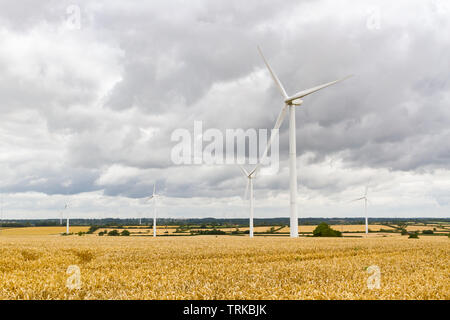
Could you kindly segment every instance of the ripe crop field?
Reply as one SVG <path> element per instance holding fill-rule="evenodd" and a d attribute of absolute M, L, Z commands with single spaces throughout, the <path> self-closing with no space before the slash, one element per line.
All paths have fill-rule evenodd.
<path fill-rule="evenodd" d="M 333 225 L 329 226 L 336 230 L 343 232 L 364 232 L 365 230 L 365 225 L 361 224 L 363 225 Z M 382 225 L 370 225 L 369 223 L 369 230 L 375 231 L 379 231 L 381 229 L 393 230 L 394 228 L 388 226 Z M 316 225 L 311 225 L 309 226 L 299 226 L 299 232 L 304 233 L 302 232 L 312 233 L 313 231 L 316 227 Z M 288 226 L 287 226 L 277 232 L 288 232 L 289 234 L 290 229 Z"/>
<path fill-rule="evenodd" d="M 35 236 L 2 236 L 0 238 L 0 299 L 450 299 L 450 238 L 437 236 L 408 239 L 404 237 L 372 238 L 304 238 L 258 237 L 254 238 L 225 236 L 170 237 L 100 237 L 96 235 L 76 236 L 39 235 Z M 70 265 L 77 265 L 80 271 L 81 289 L 66 288 L 67 279 L 73 275 L 66 273 Z M 380 271 L 380 289 L 369 288 L 367 280 L 373 275 L 366 270 L 370 266 L 377 266 Z"/>
<path fill-rule="evenodd" d="M 95 234 L 98 234 L 99 232 L 106 231 L 108 232 L 114 230 L 120 231 L 124 230 L 128 230 L 132 235 L 153 235 L 153 231 L 152 227 L 146 228 L 136 228 L 131 226 L 127 226 L 122 229 L 104 228 L 99 228 L 96 232 L 95 230 Z M 162 226 L 158 227 L 157 228 L 157 235 L 173 234 L 176 230 L 176 228 L 166 228 Z"/>
<path fill-rule="evenodd" d="M 363 233 L 365 230 L 365 225 L 330 225 L 334 229 L 343 232 L 359 232 Z M 407 226 L 406 229 L 408 231 L 414 231 L 433 230 L 435 227 L 437 232 L 449 232 L 450 230 L 445 227 L 434 226 L 428 225 L 430 226 L 411 225 L 413 226 Z M 385 225 L 373 225 L 369 224 L 368 227 L 370 231 L 380 231 L 381 229 L 388 230 L 395 230 L 395 228 Z M 299 233 L 305 232 L 312 233 L 316 226 L 299 226 Z M 290 228 L 287 226 L 282 229 L 277 232 L 289 232 Z"/>
<path fill-rule="evenodd" d="M 407 226 L 406 229 L 408 231 L 418 231 L 429 230 L 433 230 L 433 228 L 436 228 L 437 231 L 443 232 L 447 231 L 448 233 L 448 230 L 444 228 L 437 226 L 419 226 L 413 225 L 415 226 Z"/>
<path fill-rule="evenodd" d="M 4 228 L 0 229 L 0 236 L 5 235 L 3 236 L 20 235 L 57 235 L 66 232 L 66 226 L 51 226 L 47 227 L 34 227 L 12 228 Z M 89 227 L 81 226 L 71 226 L 69 231 L 75 233 L 80 232 L 84 232 L 88 231 Z"/>
<path fill-rule="evenodd" d="M 270 226 L 255 226 L 254 228 L 254 232 L 268 232 L 270 228 Z M 235 226 L 230 228 L 217 228 L 217 230 L 228 232 L 236 230 Z M 214 230 L 211 228 L 203 228 L 205 229 L 197 228 L 193 228 L 192 231 L 212 230 Z M 238 227 L 240 228 L 236 228 L 240 231 L 249 231 L 249 227 Z M 278 228 L 280 227 L 276 226 L 274 227 Z"/>

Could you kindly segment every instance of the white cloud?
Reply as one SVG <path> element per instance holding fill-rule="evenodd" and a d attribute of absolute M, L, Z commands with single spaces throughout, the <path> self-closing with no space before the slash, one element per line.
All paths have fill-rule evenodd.
<path fill-rule="evenodd" d="M 120 165 L 112 165 L 103 172 L 97 180 L 95 184 L 106 186 L 104 185 L 108 185 L 123 184 L 129 182 L 129 181 L 138 177 L 140 173 L 139 169 L 131 167 L 127 167 Z"/>

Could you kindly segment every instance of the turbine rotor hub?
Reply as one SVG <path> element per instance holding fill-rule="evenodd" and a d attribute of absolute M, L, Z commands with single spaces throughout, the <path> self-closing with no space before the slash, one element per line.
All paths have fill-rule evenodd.
<path fill-rule="evenodd" d="M 303 100 L 299 99 L 295 100 L 293 100 L 288 102 L 288 105 L 297 106 L 301 106 L 303 102 Z"/>

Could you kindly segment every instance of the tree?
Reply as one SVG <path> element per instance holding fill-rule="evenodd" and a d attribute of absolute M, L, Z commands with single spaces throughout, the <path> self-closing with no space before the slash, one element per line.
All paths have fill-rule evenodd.
<path fill-rule="evenodd" d="M 322 222 L 314 229 L 313 234 L 314 237 L 342 237 L 342 233 L 340 231 L 334 230 L 326 223 L 324 222 Z"/>
<path fill-rule="evenodd" d="M 87 233 L 90 234 L 92 234 L 93 233 L 101 227 L 93 225 L 89 227 L 89 229 Z"/>
<path fill-rule="evenodd" d="M 108 232 L 108 236 L 119 236 L 119 232 L 117 230 L 113 230 Z"/>
<path fill-rule="evenodd" d="M 130 236 L 130 232 L 128 230 L 124 230 L 121 232 L 121 236 Z"/>
<path fill-rule="evenodd" d="M 398 225 L 400 230 L 406 230 L 407 224 L 408 223 L 403 222 L 399 222 Z"/>
<path fill-rule="evenodd" d="M 414 239 L 418 239 L 419 237 L 417 233 L 410 233 L 408 238 Z"/>

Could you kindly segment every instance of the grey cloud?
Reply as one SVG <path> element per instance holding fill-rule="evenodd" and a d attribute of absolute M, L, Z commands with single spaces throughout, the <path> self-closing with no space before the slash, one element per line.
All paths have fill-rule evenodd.
<path fill-rule="evenodd" d="M 23 112 L 37 112 L 47 130 L 46 139 L 32 136 L 32 129 L 19 148 L 30 155 L 20 159 L 20 171 L 7 157 L 0 160 L 8 178 L 1 178 L 11 192 L 38 191 L 50 194 L 57 193 L 102 190 L 109 196 L 145 197 L 156 179 L 164 195 L 181 197 L 200 196 L 215 198 L 240 196 L 246 186 L 235 167 L 206 168 L 174 166 L 170 160 L 171 132 L 179 127 L 192 130 L 193 120 L 202 120 L 206 128 L 271 128 L 283 102 L 256 50 L 256 45 L 261 44 L 267 57 L 289 93 L 352 74 L 353 78 L 304 99 L 304 105 L 297 110 L 297 152 L 300 157 L 310 152 L 309 166 L 317 165 L 334 155 L 350 170 L 369 168 L 416 173 L 450 166 L 450 149 L 447 126 L 450 120 L 448 79 L 450 42 L 447 13 L 441 13 L 433 4 L 417 10 L 411 2 L 399 2 L 396 8 L 387 6 L 388 2 L 367 1 L 350 8 L 347 1 L 323 1 L 285 2 L 282 7 L 275 1 L 227 2 L 143 2 L 128 4 L 118 1 L 99 2 L 81 1 L 82 29 L 58 38 L 56 26 L 64 24 L 66 2 L 47 1 L 38 9 L 33 9 L 31 1 L 23 7 L 0 2 L 0 28 L 14 39 L 36 36 L 53 46 L 48 50 L 24 52 L 23 60 L 0 48 L 0 109 L 9 115 L 0 121 L 10 135 L 20 136 L 26 130 L 14 116 Z M 255 186 L 262 198 L 287 188 L 286 160 L 288 155 L 287 118 L 281 130 L 280 151 L 282 170 L 279 176 L 262 178 Z M 330 179 L 323 183 L 311 176 L 300 176 L 301 183 L 309 189 L 331 194 L 362 181 Z M 135 168 L 143 174 L 111 184 L 98 184 L 99 179 L 114 165 Z M 367 6 L 380 6 L 382 20 L 379 31 L 366 28 Z M 41 71 L 16 72 L 11 62 L 24 65 L 32 59 Z M 49 143 L 47 154 L 32 147 L 42 139 Z M 18 147 L 8 143 L 3 150 L 9 152 L 11 160 Z M 142 130 L 152 129 L 155 133 L 147 138 Z M 71 187 L 63 187 L 64 181 L 72 181 Z M 58 59 L 54 52 L 60 52 L 65 57 Z M 58 155 L 56 166 L 51 159 Z M 4 39 L 5 47 L 12 44 Z"/>

